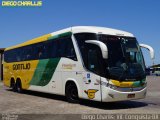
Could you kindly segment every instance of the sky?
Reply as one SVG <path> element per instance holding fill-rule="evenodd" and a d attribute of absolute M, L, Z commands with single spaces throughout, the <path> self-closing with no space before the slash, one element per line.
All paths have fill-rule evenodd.
<path fill-rule="evenodd" d="M 69 27 L 74 26 L 99 26 L 113 28 L 126 31 L 133 33 L 136 37 L 139 43 L 147 44 L 153 47 L 155 51 L 155 57 L 154 64 L 160 64 L 160 0 L 42 0 L 43 2 L 42 7 L 18 7 L 14 8 L 10 7 L 2 7 L 0 4 L 0 48 L 4 48 L 15 45 L 42 35 L 46 34 Z M 149 52 L 143 48 L 144 59 L 147 67 L 153 64 L 153 62 L 150 58 Z"/>

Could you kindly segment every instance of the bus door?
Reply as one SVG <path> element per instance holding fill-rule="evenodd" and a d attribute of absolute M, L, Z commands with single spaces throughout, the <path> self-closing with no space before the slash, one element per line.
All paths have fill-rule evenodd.
<path fill-rule="evenodd" d="M 84 87 L 83 95 L 85 99 L 87 99 L 101 101 L 101 85 L 100 87 L 101 80 L 100 73 L 101 75 L 102 67 L 103 65 L 101 59 L 102 61 L 101 56 L 102 58 L 101 53 L 101 52 L 99 47 L 95 45 L 90 45 L 92 44 L 88 45 L 87 44 L 86 57 L 85 56 L 86 60 L 86 61 L 85 65 L 87 69 L 86 72 L 83 73 L 83 89 Z"/>

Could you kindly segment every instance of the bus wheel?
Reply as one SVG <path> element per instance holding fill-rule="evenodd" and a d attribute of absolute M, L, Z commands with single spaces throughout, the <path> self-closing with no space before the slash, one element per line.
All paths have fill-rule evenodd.
<path fill-rule="evenodd" d="M 22 89 L 21 81 L 19 80 L 17 80 L 16 83 L 16 92 L 21 93 L 22 93 L 23 90 Z"/>
<path fill-rule="evenodd" d="M 65 94 L 68 101 L 68 102 L 73 103 L 78 103 L 79 102 L 78 93 L 78 92 L 77 88 L 75 84 L 71 82 L 72 83 L 70 83 L 66 85 Z"/>
<path fill-rule="evenodd" d="M 13 89 L 11 90 L 15 92 L 16 90 L 15 82 L 14 79 L 11 79 L 10 88 Z"/>

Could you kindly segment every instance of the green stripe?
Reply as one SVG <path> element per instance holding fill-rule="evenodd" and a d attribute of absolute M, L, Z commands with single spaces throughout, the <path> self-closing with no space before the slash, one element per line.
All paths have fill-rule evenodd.
<path fill-rule="evenodd" d="M 133 82 L 133 86 L 132 84 L 133 87 L 138 87 L 142 86 L 145 82 L 146 78 L 140 81 Z"/>
<path fill-rule="evenodd" d="M 72 35 L 72 32 L 65 32 L 67 33 L 63 33 L 58 36 L 61 37 Z"/>
<path fill-rule="evenodd" d="M 30 85 L 43 86 L 47 85 L 50 81 L 53 75 L 60 60 L 60 58 L 54 58 L 50 59 L 40 60 L 34 74 L 32 79 L 30 83 Z"/>
<path fill-rule="evenodd" d="M 71 32 L 68 32 L 64 33 L 57 35 L 49 37 L 48 40 L 52 40 L 58 38 L 68 36 L 72 34 Z"/>
<path fill-rule="evenodd" d="M 137 87 L 141 86 L 140 81 L 135 81 L 137 82 L 134 82 L 132 86 L 135 87 Z"/>
<path fill-rule="evenodd" d="M 48 40 L 52 40 L 60 37 L 57 35 L 54 36 L 52 36 L 48 38 Z"/>

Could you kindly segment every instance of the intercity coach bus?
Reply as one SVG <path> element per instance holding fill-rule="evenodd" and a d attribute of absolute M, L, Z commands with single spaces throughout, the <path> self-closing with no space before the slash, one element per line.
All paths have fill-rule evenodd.
<path fill-rule="evenodd" d="M 147 83 L 146 79 L 144 58 L 140 47 L 147 47 L 144 45 L 140 45 L 137 41 L 133 34 L 127 32 L 114 29 L 101 27 L 83 26 L 76 26 L 48 34 L 23 43 L 12 47 L 6 48 L 4 52 L 4 58 L 3 62 L 4 70 L 4 79 L 3 81 L 5 86 L 11 87 L 14 91 L 21 92 L 24 90 L 29 90 L 41 92 L 57 94 L 66 96 L 69 102 L 78 102 L 80 98 L 85 99 L 104 102 L 121 101 L 125 100 L 140 99 L 146 97 L 146 87 Z M 153 57 L 153 49 L 150 48 L 152 57 Z"/>

